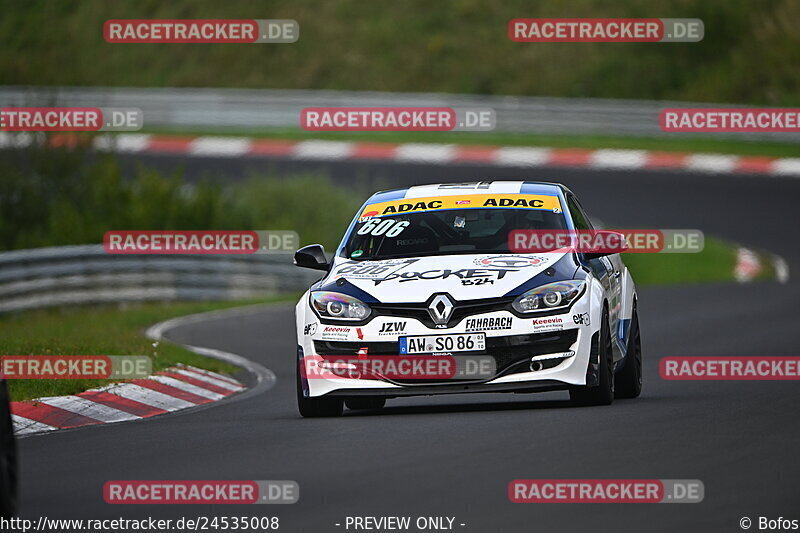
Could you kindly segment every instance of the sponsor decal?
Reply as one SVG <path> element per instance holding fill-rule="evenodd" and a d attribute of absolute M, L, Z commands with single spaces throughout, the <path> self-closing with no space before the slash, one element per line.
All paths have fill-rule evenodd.
<path fill-rule="evenodd" d="M 394 259 L 375 262 L 347 261 L 335 271 L 334 279 L 338 278 L 361 279 L 379 279 L 398 271 L 404 267 L 418 261 L 415 259 Z"/>
<path fill-rule="evenodd" d="M 552 210 L 560 207 L 559 200 L 556 196 L 519 194 L 479 194 L 466 197 L 433 197 L 395 200 L 368 205 L 359 218 L 367 217 L 370 212 L 378 212 L 377 216 L 394 215 L 400 213 L 429 211 L 434 210 L 482 208 L 519 208 Z"/>
<path fill-rule="evenodd" d="M 510 268 L 521 268 L 540 265 L 548 259 L 535 256 L 505 255 L 496 255 L 477 259 L 474 260 L 474 263 L 479 266 L 487 267 Z"/>
<path fill-rule="evenodd" d="M 396 335 L 404 332 L 408 322 L 403 321 L 401 322 L 387 322 L 382 324 L 380 329 L 377 334 L 381 336 L 390 335 Z"/>
<path fill-rule="evenodd" d="M 429 238 L 417 238 L 415 239 L 398 239 L 395 241 L 397 246 L 410 246 L 422 244 L 425 244 L 429 242 Z"/>
<path fill-rule="evenodd" d="M 316 333 L 318 324 L 315 321 L 314 323 L 306 324 L 304 328 L 304 334 L 307 335 L 313 335 Z"/>
<path fill-rule="evenodd" d="M 493 284 L 495 280 L 502 279 L 508 272 L 517 272 L 517 270 L 511 269 L 478 269 L 469 268 L 465 269 L 453 270 L 448 269 L 440 270 L 432 270 L 421 272 L 415 272 L 413 271 L 394 273 L 381 279 L 373 279 L 375 285 L 388 281 L 396 281 L 403 282 L 425 280 L 444 280 L 452 277 L 456 277 L 460 279 L 463 285 L 472 285 Z"/>
<path fill-rule="evenodd" d="M 465 323 L 465 331 L 470 332 L 477 331 L 500 330 L 506 330 L 511 329 L 513 322 L 513 317 L 485 317 L 483 318 L 468 318 Z"/>
<path fill-rule="evenodd" d="M 352 328 L 348 327 L 336 326 L 325 326 L 322 331 L 321 335 L 323 340 L 345 340 L 350 337 L 350 333 Z"/>
<path fill-rule="evenodd" d="M 533 331 L 548 331 L 563 330 L 563 320 L 560 316 L 556 316 L 552 317 L 536 318 L 532 319 Z"/>
<path fill-rule="evenodd" d="M 363 340 L 364 336 L 361 328 L 359 327 L 357 328 L 356 329 L 356 333 L 359 340 Z"/>
<path fill-rule="evenodd" d="M 581 325 L 590 326 L 590 316 L 588 312 L 587 313 L 577 314 L 573 315 L 573 320 L 576 325 Z"/>
<path fill-rule="evenodd" d="M 351 253 L 351 258 L 357 258 L 363 255 L 363 250 L 355 250 L 355 251 Z"/>
<path fill-rule="evenodd" d="M 380 213 L 377 211 L 370 211 L 368 212 L 363 212 L 361 216 L 358 221 L 360 223 L 366 222 L 367 221 L 373 217 L 377 216 Z"/>

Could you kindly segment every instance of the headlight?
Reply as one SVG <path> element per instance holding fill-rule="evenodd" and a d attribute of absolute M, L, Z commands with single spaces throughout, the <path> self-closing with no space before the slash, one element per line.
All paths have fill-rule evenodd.
<path fill-rule="evenodd" d="M 371 314 L 371 309 L 364 303 L 358 299 L 351 296 L 335 292 L 321 291 L 312 292 L 310 297 L 312 305 L 320 317 L 336 320 L 347 320 L 358 321 L 366 319 Z"/>
<path fill-rule="evenodd" d="M 567 307 L 583 293 L 585 285 L 585 281 L 581 280 L 565 280 L 567 281 L 556 282 L 544 285 L 530 290 L 521 295 L 513 302 L 512 306 L 518 313 L 529 313 L 563 308 Z"/>

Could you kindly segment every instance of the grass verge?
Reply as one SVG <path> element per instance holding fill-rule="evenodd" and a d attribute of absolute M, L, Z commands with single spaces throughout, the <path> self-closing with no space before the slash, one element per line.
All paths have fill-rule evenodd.
<path fill-rule="evenodd" d="M 230 374 L 236 372 L 238 368 L 222 361 L 198 355 L 174 344 L 163 342 L 154 347 L 153 342 L 145 337 L 144 330 L 152 324 L 175 317 L 249 304 L 291 300 L 296 295 L 292 294 L 269 299 L 221 302 L 149 303 L 123 307 L 87 307 L 38 310 L 0 316 L 0 354 L 9 355 L 146 355 L 152 357 L 154 372 L 178 363 L 182 363 L 221 373 Z M 110 383 L 112 380 L 8 380 L 12 400 L 17 401 L 42 397 L 75 394 Z"/>

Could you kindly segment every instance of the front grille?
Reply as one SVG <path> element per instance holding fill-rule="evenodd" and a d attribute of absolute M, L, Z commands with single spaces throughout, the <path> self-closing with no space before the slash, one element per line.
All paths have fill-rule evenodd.
<path fill-rule="evenodd" d="M 529 371 L 527 365 L 519 365 L 518 369 L 510 368 L 522 362 L 529 361 L 532 356 L 554 353 L 567 352 L 577 340 L 578 329 L 499 337 L 487 337 L 486 341 L 487 347 L 486 352 L 468 352 L 463 355 L 479 355 L 484 353 L 492 356 L 496 363 L 497 375 L 503 374 L 510 369 L 510 373 Z M 333 341 L 314 341 L 316 353 L 326 356 L 355 356 L 361 348 L 368 348 L 368 356 L 399 355 L 399 349 L 398 342 L 355 342 Z M 423 383 L 432 384 L 432 380 L 392 380 L 401 384 L 419 384 Z M 544 362 L 544 369 L 553 366 L 562 360 L 552 360 L 555 362 Z M 449 380 L 449 384 L 458 380 Z"/>
<path fill-rule="evenodd" d="M 453 301 L 454 305 L 452 313 L 446 326 L 451 328 L 457 325 L 465 318 L 469 316 L 505 310 L 511 312 L 511 304 L 515 298 L 497 298 L 463 302 Z M 380 316 L 389 316 L 415 319 L 432 329 L 437 328 L 430 315 L 426 304 L 381 304 L 370 304 L 374 314 Z"/>

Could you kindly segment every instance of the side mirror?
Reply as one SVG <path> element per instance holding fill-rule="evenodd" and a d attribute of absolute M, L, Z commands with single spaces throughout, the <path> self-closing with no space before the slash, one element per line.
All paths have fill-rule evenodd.
<path fill-rule="evenodd" d="M 296 251 L 294 255 L 294 264 L 300 267 L 326 271 L 329 269 L 329 264 L 326 258 L 323 245 L 313 244 L 304 247 Z"/>
<path fill-rule="evenodd" d="M 592 232 L 592 244 L 588 251 L 583 253 L 584 259 L 589 260 L 625 252 L 629 249 L 625 235 L 618 232 L 606 230 L 596 230 Z"/>

